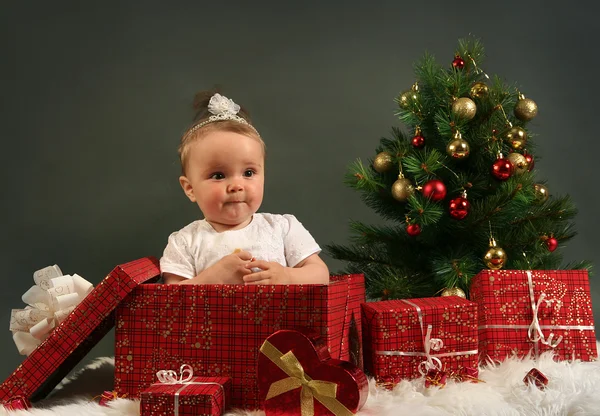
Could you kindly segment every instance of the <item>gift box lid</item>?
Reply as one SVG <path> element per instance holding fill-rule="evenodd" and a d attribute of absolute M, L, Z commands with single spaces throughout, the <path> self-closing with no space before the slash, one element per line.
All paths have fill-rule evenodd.
<path fill-rule="evenodd" d="M 153 257 L 145 257 L 116 267 L 97 285 L 69 315 L 17 368 L 0 386 L 0 400 L 5 400 L 17 396 L 23 396 L 32 401 L 42 400 L 59 383 L 115 324 L 115 310 L 118 305 L 134 288 L 143 283 L 156 280 L 160 275 L 158 260 Z"/>

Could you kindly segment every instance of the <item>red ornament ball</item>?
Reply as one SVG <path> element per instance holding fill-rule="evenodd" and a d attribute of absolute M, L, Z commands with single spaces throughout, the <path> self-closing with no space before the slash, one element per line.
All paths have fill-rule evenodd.
<path fill-rule="evenodd" d="M 455 219 L 460 220 L 464 219 L 468 214 L 470 208 L 470 204 L 468 200 L 461 196 L 451 200 L 449 206 L 449 213 L 451 217 Z"/>
<path fill-rule="evenodd" d="M 413 237 L 418 236 L 421 232 L 421 228 L 419 224 L 408 224 L 406 227 L 406 231 L 408 235 Z"/>
<path fill-rule="evenodd" d="M 433 201 L 438 202 L 442 200 L 446 197 L 447 190 L 445 185 L 442 181 L 437 179 L 434 179 L 427 182 L 423 187 L 422 192 L 423 196 L 432 200 Z"/>
<path fill-rule="evenodd" d="M 527 162 L 527 167 L 528 171 L 532 171 L 534 167 L 534 160 L 533 155 L 532 155 L 528 153 L 524 152 L 523 155 L 525 158 Z"/>
<path fill-rule="evenodd" d="M 459 69 L 463 69 L 465 65 L 465 61 L 458 55 L 457 54 L 452 62 L 452 66 L 455 68 Z"/>
<path fill-rule="evenodd" d="M 546 244 L 549 251 L 552 252 L 556 250 L 558 246 L 558 241 L 556 238 L 552 237 L 551 237 L 546 240 Z"/>
<path fill-rule="evenodd" d="M 420 148 L 424 146 L 425 142 L 425 138 L 420 134 L 416 134 L 412 139 L 411 144 L 416 148 Z"/>
<path fill-rule="evenodd" d="M 514 171 L 514 167 L 510 160 L 502 158 L 498 158 L 492 165 L 492 175 L 499 180 L 504 181 L 508 179 L 512 175 Z"/>

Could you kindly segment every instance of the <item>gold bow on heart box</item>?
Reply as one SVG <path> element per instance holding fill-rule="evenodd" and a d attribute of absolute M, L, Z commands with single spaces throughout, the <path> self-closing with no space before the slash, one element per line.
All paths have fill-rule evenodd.
<path fill-rule="evenodd" d="M 333 414 L 339 416 L 349 416 L 355 414 L 365 401 L 368 393 L 368 384 L 364 375 L 361 370 L 351 364 L 337 360 L 331 360 L 332 364 L 328 364 L 329 359 L 322 360 L 317 354 L 310 340 L 298 331 L 283 330 L 278 331 L 267 339 L 260 348 L 259 369 L 260 388 L 265 400 L 265 412 L 268 416 L 270 407 L 277 407 L 273 403 L 279 396 L 296 389 L 300 389 L 300 408 L 302 416 L 315 416 L 315 399 Z M 302 349 L 303 355 L 310 354 L 310 349 L 314 350 L 314 360 L 306 360 L 327 366 L 327 373 L 333 375 L 337 373 L 340 380 L 353 380 L 352 386 L 346 386 L 344 392 L 353 398 L 347 399 L 350 403 L 342 403 L 343 397 L 338 397 L 341 391 L 338 383 L 325 380 L 314 380 L 307 372 L 315 369 L 309 368 L 305 369 L 294 350 L 288 349 L 284 354 L 277 346 L 279 340 L 284 339 L 289 343 L 291 339 L 298 342 L 294 348 L 297 353 Z M 260 376 L 262 371 L 272 377 L 275 373 L 269 370 L 265 364 L 267 360 L 283 371 L 288 377 L 264 383 L 265 377 Z M 339 376 L 344 372 L 348 372 L 352 378 Z"/>

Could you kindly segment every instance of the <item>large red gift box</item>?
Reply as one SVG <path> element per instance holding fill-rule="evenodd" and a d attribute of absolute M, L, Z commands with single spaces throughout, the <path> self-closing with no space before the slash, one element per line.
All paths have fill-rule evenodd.
<path fill-rule="evenodd" d="M 193 377 L 188 380 L 168 383 L 162 382 L 154 383 L 141 393 L 140 416 L 170 416 L 174 415 L 185 416 L 196 416 L 200 415 L 213 416 L 221 416 L 228 405 L 230 398 L 231 380 L 227 377 Z"/>
<path fill-rule="evenodd" d="M 258 397 L 257 362 L 260 347 L 265 339 L 277 330 L 311 328 L 324 337 L 332 358 L 355 362 L 361 357 L 361 334 L 360 305 L 365 299 L 363 275 L 334 276 L 329 285 L 280 285 L 258 286 L 228 285 L 173 285 L 155 284 L 139 286 L 117 309 L 115 357 L 115 389 L 119 395 L 126 394 L 130 397 L 138 397 L 141 391 L 154 382 L 154 373 L 165 368 L 177 368 L 183 364 L 191 364 L 194 374 L 204 376 L 227 376 L 232 378 L 232 406 L 253 409 L 263 406 Z"/>
<path fill-rule="evenodd" d="M 588 276 L 587 270 L 537 270 L 533 271 L 517 270 L 483 270 L 472 279 L 469 298 L 479 304 L 479 345 L 481 361 L 503 361 L 506 357 L 514 355 L 522 357 L 532 353 L 535 358 L 542 352 L 553 350 L 557 359 L 566 360 L 576 359 L 588 361 L 597 359 L 597 351 Z"/>
<path fill-rule="evenodd" d="M 369 302 L 362 305 L 364 364 L 366 372 L 375 377 L 378 384 L 390 387 L 404 379 L 412 379 L 426 375 L 429 370 L 434 369 L 450 373 L 458 373 L 466 371 L 473 376 L 477 376 L 478 361 L 477 306 L 474 302 L 455 296 L 409 299 Z"/>
<path fill-rule="evenodd" d="M 114 311 L 121 300 L 140 284 L 158 276 L 159 270 L 157 259 L 149 257 L 118 266 L 84 298 L 69 315 L 18 367 L 0 386 L 0 401 L 19 396 L 25 397 L 32 401 L 43 399 L 59 383 L 114 325 Z"/>

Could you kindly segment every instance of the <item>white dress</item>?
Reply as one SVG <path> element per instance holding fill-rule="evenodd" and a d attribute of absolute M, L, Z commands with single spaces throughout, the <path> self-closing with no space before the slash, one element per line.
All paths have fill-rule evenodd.
<path fill-rule="evenodd" d="M 321 249 L 312 236 L 294 216 L 289 214 L 282 215 L 263 213 L 255 213 L 250 223 L 245 227 L 241 229 L 218 232 L 204 219 L 195 221 L 178 231 L 171 234 L 168 239 L 168 243 L 160 260 L 161 273 L 172 273 L 187 278 L 192 278 L 236 249 L 241 249 L 248 252 L 258 260 L 276 262 L 284 266 L 293 267 L 312 254 L 319 253 Z"/>

